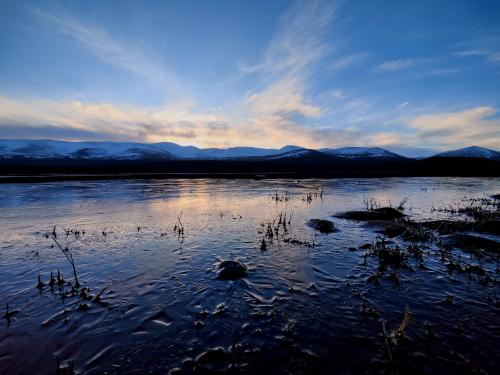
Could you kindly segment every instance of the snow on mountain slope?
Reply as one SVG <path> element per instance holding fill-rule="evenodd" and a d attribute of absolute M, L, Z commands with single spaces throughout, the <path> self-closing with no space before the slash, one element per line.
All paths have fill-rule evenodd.
<path fill-rule="evenodd" d="M 0 140 L 0 157 L 9 158 L 19 157 L 34 158 L 71 158 L 94 159 L 135 159 L 148 158 L 169 159 L 173 158 L 186 159 L 216 159 L 227 158 L 260 157 L 279 154 L 301 148 L 297 146 L 286 146 L 280 149 L 267 149 L 252 147 L 238 147 L 223 149 L 212 148 L 202 149 L 192 146 L 183 146 L 169 142 L 146 144 L 131 142 L 72 142 L 45 140 Z"/>
<path fill-rule="evenodd" d="M 253 157 L 260 157 L 279 154 L 288 151 L 291 147 L 298 148 L 297 146 L 286 146 L 280 149 L 268 149 L 252 147 L 238 147 L 223 149 L 212 148 L 208 149 L 202 149 L 200 153 L 206 158 L 230 158 Z"/>
<path fill-rule="evenodd" d="M 342 148 L 334 149 L 326 148 L 319 150 L 327 154 L 341 157 L 352 158 L 368 157 L 383 158 L 401 158 L 402 156 L 378 147 L 346 147 Z"/>
<path fill-rule="evenodd" d="M 435 157 L 459 157 L 474 158 L 489 159 L 500 160 L 500 152 L 485 148 L 477 146 L 473 146 L 464 148 L 445 152 L 441 153 L 435 155 Z"/>
<path fill-rule="evenodd" d="M 287 159 L 313 159 L 317 161 L 326 159 L 329 160 L 331 159 L 330 155 L 316 150 L 301 148 L 296 148 L 289 151 L 275 155 L 268 156 L 266 159 L 268 160 Z"/>
<path fill-rule="evenodd" d="M 11 158 L 15 157 L 42 158 L 72 158 L 95 159 L 141 159 L 145 158 L 166 159 L 172 159 L 171 154 L 152 145 L 147 145 L 139 143 L 127 142 L 70 142 L 46 140 L 0 140 L 0 157 L 6 157 Z"/>

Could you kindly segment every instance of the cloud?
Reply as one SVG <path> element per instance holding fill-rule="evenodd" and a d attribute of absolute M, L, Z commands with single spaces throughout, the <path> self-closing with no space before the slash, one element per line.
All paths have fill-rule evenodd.
<path fill-rule="evenodd" d="M 345 98 L 347 94 L 344 90 L 338 89 L 331 89 L 322 92 L 318 94 L 318 97 L 322 99 L 333 100 L 340 100 Z"/>
<path fill-rule="evenodd" d="M 245 72 L 251 73 L 258 72 L 273 74 L 285 71 L 292 74 L 302 70 L 312 63 L 325 56 L 330 48 L 327 41 L 334 15 L 334 10 L 329 2 L 319 0 L 297 1 L 281 16 L 277 29 L 265 51 L 263 61 L 259 64 L 252 66 L 241 64 L 241 69 Z"/>
<path fill-rule="evenodd" d="M 296 115 L 311 118 L 318 115 L 319 109 L 311 105 L 304 105 L 301 98 L 292 94 L 276 107 L 265 103 L 264 97 L 249 97 L 246 106 L 250 107 L 249 112 L 228 114 L 217 112 L 199 113 L 188 103 L 157 107 L 116 106 L 108 103 L 93 104 L 76 101 L 37 100 L 19 100 L 0 95 L 0 138 L 26 138 L 30 139 L 51 138 L 66 140 L 103 140 L 152 142 L 169 141 L 187 145 L 206 147 L 252 146 L 267 147 L 279 147 L 289 144 L 299 144 L 305 147 L 331 147 L 336 146 L 374 144 L 374 139 L 361 129 L 354 127 L 337 128 L 329 126 L 318 127 L 304 126 L 295 120 Z M 288 91 L 287 86 L 282 86 L 283 92 Z"/>
<path fill-rule="evenodd" d="M 462 51 L 455 53 L 456 56 L 463 57 L 479 57 L 483 59 L 485 61 L 489 63 L 496 64 L 500 64 L 500 51 L 488 50 L 464 50 L 466 51 Z"/>
<path fill-rule="evenodd" d="M 350 146 L 424 147 L 443 150 L 474 145 L 500 149 L 500 120 L 497 116 L 497 110 L 491 107 L 476 107 L 461 111 L 423 114 L 400 120 L 396 130 L 389 124 L 382 125 L 377 117 L 369 116 L 363 119 L 353 118 L 351 124 L 331 122 L 323 126 L 305 126 L 294 119 L 299 114 L 307 118 L 314 118 L 319 112 L 315 106 L 303 106 L 302 99 L 291 96 L 275 108 L 263 102 L 254 102 L 252 97 L 247 98 L 250 112 L 227 114 L 216 112 L 196 112 L 190 103 L 181 103 L 159 107 L 118 106 L 106 103 L 94 104 L 71 101 L 39 100 L 17 100 L 0 95 L 0 138 L 51 138 L 67 140 L 104 140 L 153 142 L 168 141 L 204 147 L 254 146 L 263 147 L 279 147 L 289 144 L 297 144 L 311 148 Z"/>
<path fill-rule="evenodd" d="M 249 107 L 252 113 L 257 116 L 268 116 L 279 115 L 284 116 L 297 114 L 306 117 L 315 117 L 319 116 L 321 112 L 320 108 L 309 103 L 305 99 L 303 93 L 303 89 L 298 79 L 292 77 L 288 77 L 278 81 L 261 91 L 249 95 L 245 101 L 245 105 Z"/>
<path fill-rule="evenodd" d="M 355 53 L 357 54 L 352 54 L 340 57 L 336 59 L 331 63 L 330 68 L 330 69 L 334 71 L 338 71 L 343 69 L 357 65 L 368 58 L 369 55 L 366 53 Z"/>
<path fill-rule="evenodd" d="M 124 140 L 140 140 L 150 142 L 166 139 L 182 142 L 188 140 L 202 142 L 209 132 L 214 130 L 210 126 L 216 123 L 225 122 L 223 116 L 210 113 L 198 113 L 191 111 L 191 106 L 187 103 L 181 103 L 157 108 L 126 106 L 118 106 L 106 103 L 95 104 L 83 103 L 78 101 L 34 100 L 16 100 L 0 95 L 0 130 L 4 137 L 17 133 L 21 137 L 26 134 L 26 129 L 31 128 L 33 133 L 50 135 L 59 130 L 59 138 L 66 139 L 94 139 L 99 136 L 103 139 Z"/>
<path fill-rule="evenodd" d="M 386 61 L 378 66 L 379 70 L 393 71 L 397 71 L 407 69 L 416 65 L 418 61 L 419 60 L 413 59 L 399 59 L 395 60 L 392 60 Z"/>
<path fill-rule="evenodd" d="M 425 145 L 442 149 L 464 147 L 472 145 L 478 145 L 496 149 L 500 149 L 500 119 L 494 116 L 498 112 L 494 108 L 486 106 L 481 106 L 457 112 L 449 112 L 420 115 L 408 120 L 407 124 L 409 128 L 415 131 L 411 143 Z"/>
<path fill-rule="evenodd" d="M 159 83 L 165 86 L 169 91 L 184 95 L 183 90 L 183 86 L 175 75 L 165 68 L 154 64 L 152 59 L 146 57 L 144 52 L 139 49 L 129 41 L 125 44 L 97 24 L 85 23 L 61 12 L 55 13 L 49 13 L 40 9 L 30 9 L 30 11 L 39 21 L 43 23 L 50 29 L 69 38 L 80 47 L 107 63 L 134 73 L 146 78 L 155 83 Z"/>
<path fill-rule="evenodd" d="M 247 123 L 256 133 L 267 134 L 270 138 L 288 136 L 301 127 L 304 133 L 308 133 L 307 126 L 302 126 L 297 123 L 304 119 L 313 119 L 319 117 L 323 110 L 308 97 L 309 79 L 314 69 L 315 64 L 326 56 L 331 48 L 328 42 L 335 11 L 329 2 L 319 1 L 297 1 L 285 12 L 278 23 L 276 31 L 265 50 L 261 62 L 253 66 L 243 65 L 239 68 L 248 73 L 258 73 L 257 84 L 258 88 L 249 92 L 239 108 L 239 112 L 243 113 Z"/>
<path fill-rule="evenodd" d="M 430 71 L 430 75 L 439 76 L 443 76 L 455 74 L 459 73 L 463 71 L 463 69 L 453 68 L 445 68 L 443 69 L 434 69 Z"/>
<path fill-rule="evenodd" d="M 409 106 L 409 102 L 405 101 L 401 103 L 396 107 L 398 108 L 402 108 L 407 106 L 408 104 Z"/>

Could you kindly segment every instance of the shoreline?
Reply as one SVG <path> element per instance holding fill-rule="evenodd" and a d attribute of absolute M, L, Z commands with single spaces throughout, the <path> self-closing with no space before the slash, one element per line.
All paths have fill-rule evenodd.
<path fill-rule="evenodd" d="M 88 181 L 111 180 L 134 180 L 173 179 L 250 179 L 254 180 L 277 179 L 324 179 L 347 178 L 383 178 L 400 177 L 404 178 L 427 177 L 470 177 L 499 178 L 500 174 L 490 174 L 478 172 L 474 174 L 470 173 L 466 174 L 406 173 L 398 171 L 384 173 L 376 172 L 368 172 L 364 173 L 356 172 L 268 172 L 264 173 L 234 172 L 187 172 L 183 173 L 179 172 L 146 172 L 142 173 L 138 172 L 122 173 L 73 173 L 21 174 L 0 175 L 0 184 L 17 183 L 36 183 L 66 181 Z"/>

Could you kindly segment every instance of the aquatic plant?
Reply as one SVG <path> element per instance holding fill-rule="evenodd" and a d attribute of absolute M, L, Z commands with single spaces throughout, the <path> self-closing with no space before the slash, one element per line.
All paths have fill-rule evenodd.
<path fill-rule="evenodd" d="M 366 196 L 368 195 L 363 195 L 362 199 L 363 205 L 364 205 L 366 210 L 370 211 L 374 211 L 373 210 L 381 207 L 381 205 L 372 197 Z"/>
<path fill-rule="evenodd" d="M 38 282 L 36 287 L 41 290 L 42 288 L 43 290 L 44 283 L 42 282 L 40 272 L 38 275 Z"/>
<path fill-rule="evenodd" d="M 403 337 L 412 317 L 412 314 L 408 306 L 406 306 L 405 313 L 402 321 L 396 329 L 394 329 L 389 333 L 387 332 L 384 319 L 382 322 L 382 332 L 390 360 L 394 361 L 393 353 L 393 349 L 398 346 L 402 337 Z"/>
<path fill-rule="evenodd" d="M 3 317 L 4 318 L 9 322 L 10 322 L 11 318 L 19 311 L 15 310 L 10 310 L 8 301 L 6 304 L 6 309 L 4 314 Z"/>
<path fill-rule="evenodd" d="M 405 206 L 409 199 L 409 196 L 404 196 L 401 200 L 397 207 L 397 210 L 401 211 L 405 210 Z"/>
<path fill-rule="evenodd" d="M 68 261 L 72 267 L 75 281 L 75 286 L 79 288 L 80 284 L 78 280 L 78 277 L 75 263 L 73 257 L 73 255 L 68 246 L 63 247 L 58 241 L 57 242 L 56 236 L 52 236 L 52 239 L 61 251 Z M 58 273 L 58 283 L 63 279 L 60 279 L 59 270 Z"/>
<path fill-rule="evenodd" d="M 184 226 L 181 219 L 182 219 L 182 211 L 177 217 L 177 221 L 174 226 L 173 230 L 177 233 L 178 237 L 183 237 L 184 233 Z"/>
<path fill-rule="evenodd" d="M 265 240 L 265 238 L 262 238 L 260 249 L 262 251 L 266 251 L 267 249 L 267 244 Z"/>
<path fill-rule="evenodd" d="M 271 202 L 275 202 L 276 204 L 280 202 L 288 202 L 291 198 L 288 193 L 289 192 L 285 190 L 282 194 L 276 186 L 275 192 L 269 193 L 268 198 L 269 201 Z"/>

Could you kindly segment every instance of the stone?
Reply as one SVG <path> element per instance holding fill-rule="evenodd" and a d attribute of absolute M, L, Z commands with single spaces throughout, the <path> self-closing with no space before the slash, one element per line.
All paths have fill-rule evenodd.
<path fill-rule="evenodd" d="M 236 280 L 242 278 L 246 276 L 246 266 L 239 261 L 227 260 L 228 261 L 223 261 L 219 264 L 218 268 L 220 269 L 218 274 L 218 278 L 222 280 Z"/>
<path fill-rule="evenodd" d="M 332 221 L 321 219 L 310 219 L 307 223 L 307 225 L 314 229 L 319 231 L 322 233 L 332 233 L 337 231 Z"/>

